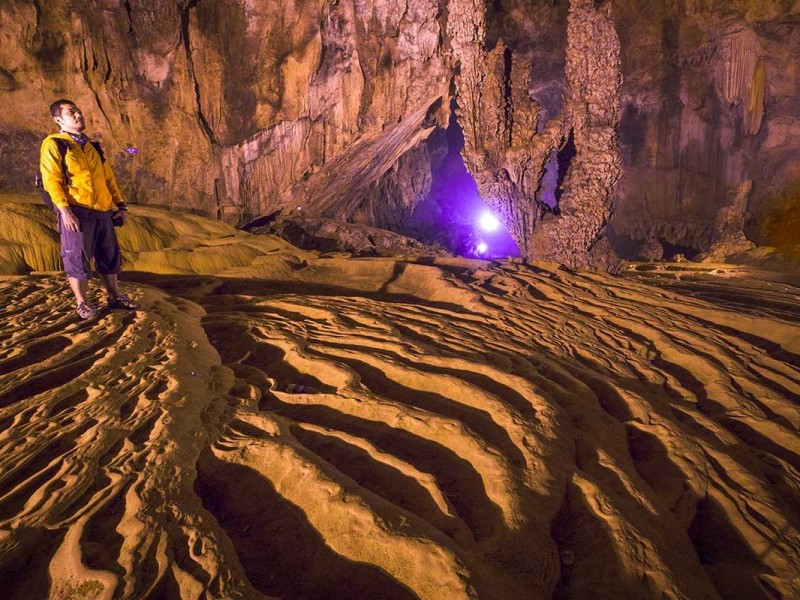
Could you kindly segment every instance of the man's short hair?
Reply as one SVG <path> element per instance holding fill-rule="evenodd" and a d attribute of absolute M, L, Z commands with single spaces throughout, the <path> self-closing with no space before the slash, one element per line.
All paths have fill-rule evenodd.
<path fill-rule="evenodd" d="M 68 99 L 60 99 L 53 102 L 50 106 L 50 112 L 52 117 L 57 117 L 61 116 L 61 106 L 65 104 L 69 104 L 75 106 L 76 106 L 74 102 Z"/>

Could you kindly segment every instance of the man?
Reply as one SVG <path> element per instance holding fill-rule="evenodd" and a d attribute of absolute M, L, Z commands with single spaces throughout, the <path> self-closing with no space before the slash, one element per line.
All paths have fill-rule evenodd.
<path fill-rule="evenodd" d="M 59 232 L 61 237 L 61 253 L 69 283 L 77 303 L 77 313 L 83 320 L 97 317 L 98 308 L 87 299 L 88 282 L 91 277 L 91 258 L 108 295 L 107 308 L 112 309 L 136 310 L 140 306 L 119 291 L 118 274 L 121 269 L 121 256 L 112 219 L 123 225 L 127 208 L 109 165 L 84 133 L 85 123 L 80 109 L 71 100 L 59 99 L 50 106 L 51 115 L 60 128 L 60 133 L 48 136 L 41 145 L 40 166 L 43 188 L 48 192 L 57 211 Z M 60 152 L 56 138 L 64 139 L 68 147 L 65 155 Z"/>

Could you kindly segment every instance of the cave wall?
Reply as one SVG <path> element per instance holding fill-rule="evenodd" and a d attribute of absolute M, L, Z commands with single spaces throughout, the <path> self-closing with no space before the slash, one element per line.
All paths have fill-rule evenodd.
<path fill-rule="evenodd" d="M 746 1 L 678 0 L 583 2 L 537 2 L 533 0 L 496 1 L 477 25 L 486 31 L 473 37 L 466 76 L 463 69 L 459 80 L 466 139 L 465 160 L 487 200 L 503 218 L 528 257 L 554 259 L 573 266 L 609 268 L 615 262 L 608 238 L 618 252 L 632 257 L 640 245 L 654 242 L 667 257 L 671 247 L 707 252 L 718 245 L 733 251 L 749 248 L 743 229 L 759 244 L 759 225 L 776 201 L 798 186 L 800 162 L 796 141 L 800 128 L 800 2 L 793 0 Z M 512 140 L 492 148 L 515 124 L 515 113 L 522 105 L 536 132 L 516 152 Z M 559 215 L 549 211 L 548 168 L 559 171 L 551 179 L 558 179 Z M 470 111 L 479 124 L 470 144 Z M 459 31 L 451 31 L 455 52 L 459 55 Z M 564 157 L 571 135 L 575 144 L 574 155 Z M 503 46 L 505 66 L 491 49 Z M 527 98 L 516 92 L 527 79 Z M 478 101 L 472 100 L 465 86 L 477 90 Z M 473 31 L 474 19 L 461 29 Z M 517 64 L 528 65 L 528 71 L 512 68 Z M 462 0 L 479 8 L 482 2 Z M 510 179 L 510 189 L 500 189 Z"/>
<path fill-rule="evenodd" d="M 759 219 L 779 194 L 800 179 L 800 155 L 797 144 L 800 124 L 800 2 L 697 1 L 651 1 L 649 18 L 643 20 L 638 2 L 616 2 L 617 27 L 622 42 L 624 83 L 621 92 L 621 124 L 622 172 L 612 226 L 615 234 L 638 241 L 654 241 L 706 251 L 717 241 Z"/>
<path fill-rule="evenodd" d="M 113 161 L 119 181 L 130 198 L 157 204 L 176 204 L 210 211 L 215 170 L 199 168 L 213 163 L 213 149 L 197 112 L 191 55 L 184 47 L 186 8 L 171 2 L 131 0 L 123 4 L 96 1 L 72 2 L 6 0 L 0 6 L 0 19 L 3 23 L 0 56 L 5 111 L 0 121 L 4 133 L 0 145 L 4 158 L 3 188 L 30 190 L 37 164 L 39 140 L 55 129 L 47 108 L 55 98 L 70 97 L 86 112 L 88 130 L 104 143 L 106 155 Z M 139 148 L 137 156 L 124 153 L 127 147 Z"/>
<path fill-rule="evenodd" d="M 527 258 L 557 260 L 576 267 L 609 267 L 613 260 L 604 232 L 624 251 L 650 239 L 705 250 L 727 232 L 742 230 L 800 177 L 796 140 L 800 129 L 800 1 L 653 0 L 645 6 L 632 0 L 447 0 L 338 0 L 143 0 L 109 1 L 6 0 L 1 4 L 0 87 L 6 109 L 0 116 L 0 150 L 5 168 L 0 177 L 0 189 L 30 191 L 40 139 L 54 127 L 46 112 L 52 98 L 72 97 L 87 113 L 89 130 L 102 140 L 125 191 L 135 201 L 197 210 L 236 223 L 283 208 L 302 208 L 312 214 L 404 230 L 421 225 L 414 213 L 429 197 L 438 153 L 428 140 L 447 126 L 452 99 L 464 134 L 463 158 L 486 202 L 496 211 Z M 559 198 L 558 211 L 548 210 L 554 196 Z"/>
<path fill-rule="evenodd" d="M 431 0 L 410 0 L 406 4 L 359 0 L 340 1 L 206 0 L 179 3 L 163 0 L 100 1 L 8 0 L 0 5 L 4 42 L 0 48 L 0 84 L 7 109 L 1 117 L 0 151 L 6 156 L 28 156 L 29 160 L 3 161 L 11 166 L 0 183 L 7 190 L 30 190 L 40 138 L 54 129 L 46 109 L 53 99 L 65 96 L 77 102 L 86 113 L 89 131 L 103 141 L 125 191 L 136 201 L 195 209 L 235 222 L 283 207 L 303 205 L 321 214 L 346 218 L 362 204 L 354 197 L 430 134 L 435 124 L 448 122 L 449 104 L 443 100 L 448 94 L 452 68 L 442 50 L 438 3 Z M 125 153 L 127 147 L 139 148 L 136 155 Z"/>

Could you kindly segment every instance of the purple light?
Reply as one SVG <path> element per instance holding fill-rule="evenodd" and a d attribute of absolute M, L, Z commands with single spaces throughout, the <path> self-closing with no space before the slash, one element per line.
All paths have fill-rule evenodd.
<path fill-rule="evenodd" d="M 482 230 L 489 232 L 493 232 L 497 230 L 500 226 L 500 222 L 491 212 L 487 211 L 480 216 L 478 224 Z"/>
<path fill-rule="evenodd" d="M 130 155 L 134 155 L 138 154 L 139 150 L 137 147 L 129 147 L 125 149 L 125 152 Z"/>
<path fill-rule="evenodd" d="M 488 251 L 488 247 L 486 243 L 482 242 L 481 242 L 477 245 L 476 250 L 477 254 L 481 255 L 486 253 Z"/>

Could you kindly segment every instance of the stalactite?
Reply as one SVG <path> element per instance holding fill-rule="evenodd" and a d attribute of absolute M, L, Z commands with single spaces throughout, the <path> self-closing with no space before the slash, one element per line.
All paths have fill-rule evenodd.
<path fill-rule="evenodd" d="M 723 43 L 724 73 L 724 96 L 727 102 L 737 106 L 742 100 L 750 87 L 758 60 L 758 54 L 760 50 L 757 36 L 748 28 L 728 36 Z"/>
<path fill-rule="evenodd" d="M 746 109 L 745 129 L 748 135 L 756 135 L 760 129 L 764 115 L 764 105 L 766 85 L 766 70 L 763 60 L 759 60 L 755 70 L 753 74 L 748 103 Z"/>

